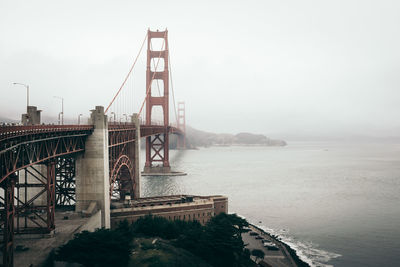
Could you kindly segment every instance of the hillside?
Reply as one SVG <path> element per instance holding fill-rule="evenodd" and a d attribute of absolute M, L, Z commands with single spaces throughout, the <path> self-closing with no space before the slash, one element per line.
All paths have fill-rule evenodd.
<path fill-rule="evenodd" d="M 199 257 L 184 249 L 174 246 L 171 241 L 165 240 L 158 238 L 147 238 L 143 237 L 141 238 L 135 238 L 133 242 L 134 246 L 135 253 L 131 257 L 128 266 L 141 266 L 145 267 L 158 266 L 182 266 L 205 267 L 213 267 L 207 263 Z"/>
<path fill-rule="evenodd" d="M 140 218 L 131 224 L 124 220 L 114 229 L 97 229 L 93 232 L 84 231 L 75 235 L 73 239 L 60 247 L 48 259 L 49 266 L 54 260 L 66 263 L 79 263 L 85 266 L 127 266 L 143 266 L 147 267 L 170 266 L 215 267 L 229 267 L 233 266 L 250 267 L 257 266 L 250 258 L 250 253 L 242 239 L 242 234 L 248 232 L 248 222 L 234 214 L 220 213 L 209 220 L 204 226 L 197 221 L 167 220 L 166 218 L 149 215 Z"/>
<path fill-rule="evenodd" d="M 0 124 L 5 123 L 17 123 L 20 121 L 11 119 L 1 116 L 0 114 Z"/>
<path fill-rule="evenodd" d="M 186 127 L 187 141 L 187 145 L 189 148 L 202 147 L 214 146 L 245 145 L 250 145 L 254 146 L 258 145 L 263 146 L 285 146 L 286 142 L 282 140 L 271 139 L 261 134 L 243 133 L 239 133 L 235 135 L 231 134 L 221 134 L 211 133 L 203 131 L 198 130 L 191 127 Z"/>

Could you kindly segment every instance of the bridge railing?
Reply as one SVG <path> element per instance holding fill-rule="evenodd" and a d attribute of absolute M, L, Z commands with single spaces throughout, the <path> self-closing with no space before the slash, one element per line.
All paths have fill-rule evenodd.
<path fill-rule="evenodd" d="M 108 124 L 108 128 L 109 130 L 113 130 L 124 129 L 132 127 L 135 128 L 134 124 L 130 122 L 109 122 Z M 163 122 L 158 121 L 154 121 L 149 125 L 145 124 L 145 122 L 141 121 L 140 122 L 141 127 L 153 127 L 151 126 L 160 127 L 164 127 L 164 126 Z M 170 123 L 167 127 L 177 128 L 177 127 L 176 123 Z"/>
<path fill-rule="evenodd" d="M 0 126 L 0 141 L 12 138 L 29 135 L 45 133 L 58 132 L 72 131 L 89 130 L 93 129 L 93 125 L 34 125 L 32 126 Z M 108 128 L 112 131 L 133 130 L 135 129 L 135 124 L 128 122 L 115 122 L 109 124 Z M 161 123 L 155 123 L 151 125 L 146 125 L 142 124 L 141 127 L 150 127 L 152 126 L 161 127 L 165 126 Z M 172 132 L 179 132 L 179 131 L 174 124 L 171 124 L 167 127 L 171 127 Z"/>
<path fill-rule="evenodd" d="M 129 127 L 134 126 L 135 125 L 131 122 L 109 122 L 108 124 L 108 128 L 111 129 L 115 128 L 117 129 Z"/>
<path fill-rule="evenodd" d="M 33 125 L 31 126 L 0 126 L 0 141 L 15 137 L 36 134 L 53 132 L 76 131 L 85 130 L 89 130 L 93 129 L 93 125 Z"/>

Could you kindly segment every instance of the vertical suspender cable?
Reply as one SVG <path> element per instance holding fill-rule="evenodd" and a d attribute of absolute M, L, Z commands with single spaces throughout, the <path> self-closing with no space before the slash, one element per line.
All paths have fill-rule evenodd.
<path fill-rule="evenodd" d="M 127 75 L 119 89 L 109 105 L 108 106 L 105 111 L 106 114 L 110 107 L 112 105 L 116 98 L 119 94 L 125 84 L 131 73 L 140 55 L 144 45 L 147 38 L 147 32 L 143 41 L 140 49 L 139 52 L 136 57 L 133 64 L 132 65 Z"/>

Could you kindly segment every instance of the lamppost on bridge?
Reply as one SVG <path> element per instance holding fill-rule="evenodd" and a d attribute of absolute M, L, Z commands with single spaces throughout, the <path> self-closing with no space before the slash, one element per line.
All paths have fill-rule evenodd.
<path fill-rule="evenodd" d="M 83 114 L 79 114 L 78 117 L 78 125 L 80 125 L 80 118 L 82 115 Z"/>
<path fill-rule="evenodd" d="M 115 112 L 111 112 L 111 115 L 113 115 L 114 120 L 114 124 L 116 121 L 116 116 Z M 111 122 L 111 118 L 110 116 L 110 120 Z"/>
<path fill-rule="evenodd" d="M 54 98 L 61 99 L 62 103 L 62 110 L 59 114 L 59 125 L 60 123 L 60 115 L 62 115 L 61 120 L 61 125 L 64 125 L 64 98 L 62 97 L 57 96 L 53 96 Z"/>
<path fill-rule="evenodd" d="M 27 91 L 27 113 L 28 115 L 29 100 L 29 85 L 21 83 L 14 82 L 13 85 L 21 85 L 25 87 Z"/>

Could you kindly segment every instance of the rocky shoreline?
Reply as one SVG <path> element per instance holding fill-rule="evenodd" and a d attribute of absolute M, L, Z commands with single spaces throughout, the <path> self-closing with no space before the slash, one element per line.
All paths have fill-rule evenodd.
<path fill-rule="evenodd" d="M 287 256 L 291 258 L 295 265 L 299 267 L 310 267 L 310 265 L 302 260 L 300 258 L 297 254 L 296 251 L 287 244 L 280 240 L 281 239 L 277 236 L 269 233 L 257 226 L 253 224 L 249 223 L 250 226 L 256 229 L 262 233 L 268 236 L 272 239 L 273 239 L 275 243 L 279 244 L 283 247 L 284 247 L 288 255 Z"/>

